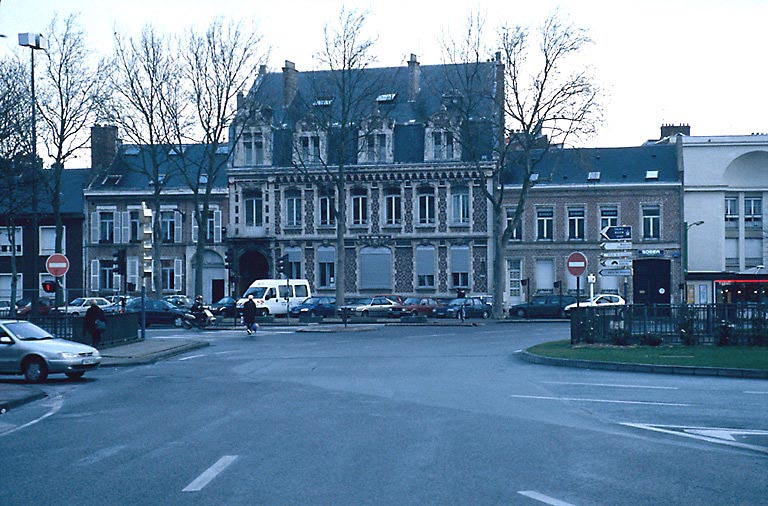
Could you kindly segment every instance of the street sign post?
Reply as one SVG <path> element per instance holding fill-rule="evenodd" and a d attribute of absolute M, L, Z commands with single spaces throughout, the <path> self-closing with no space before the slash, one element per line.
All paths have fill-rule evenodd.
<path fill-rule="evenodd" d="M 67 257 L 62 254 L 56 253 L 49 256 L 46 261 L 46 269 L 49 274 L 55 277 L 61 277 L 65 275 L 68 271 L 70 265 Z"/>
<path fill-rule="evenodd" d="M 607 240 L 611 241 L 628 240 L 632 239 L 632 226 L 606 226 L 601 231 L 601 235 Z"/>
<path fill-rule="evenodd" d="M 602 276 L 631 276 L 633 271 L 629 268 L 622 268 L 620 269 L 602 269 L 599 271 Z"/>
<path fill-rule="evenodd" d="M 577 277 L 582 275 L 586 269 L 587 265 L 587 258 L 583 253 L 579 252 L 572 252 L 567 258 L 567 268 L 570 274 Z"/>

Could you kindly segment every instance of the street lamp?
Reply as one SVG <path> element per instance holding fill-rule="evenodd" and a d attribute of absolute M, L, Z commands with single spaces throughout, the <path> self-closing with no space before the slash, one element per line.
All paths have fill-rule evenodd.
<path fill-rule="evenodd" d="M 30 47 L 31 59 L 31 156 L 32 170 L 31 189 L 32 227 L 33 231 L 32 238 L 32 256 L 30 254 L 31 270 L 34 286 L 38 285 L 37 279 L 40 271 L 39 266 L 39 245 L 38 232 L 39 226 L 37 184 L 38 167 L 36 146 L 37 142 L 36 133 L 36 109 L 35 86 L 35 50 L 47 50 L 47 44 L 42 34 L 28 33 L 18 33 L 18 42 L 21 47 Z M 38 292 L 36 287 L 31 294 L 31 315 L 36 313 L 38 302 Z"/>
<path fill-rule="evenodd" d="M 681 284 L 681 303 L 687 302 L 686 295 L 688 268 L 688 231 L 693 227 L 704 224 L 704 220 L 700 220 L 690 223 L 684 222 L 683 240 L 682 249 L 682 256 L 683 278 Z"/>

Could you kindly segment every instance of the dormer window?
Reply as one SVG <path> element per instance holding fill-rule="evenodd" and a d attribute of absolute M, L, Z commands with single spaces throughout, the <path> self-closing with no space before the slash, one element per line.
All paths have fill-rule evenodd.
<path fill-rule="evenodd" d="M 599 171 L 593 171 L 588 173 L 587 181 L 599 181 L 601 176 L 601 172 Z"/>
<path fill-rule="evenodd" d="M 387 135 L 382 133 L 372 134 L 374 133 L 366 135 L 366 158 L 369 163 L 382 162 L 387 162 Z"/>
<path fill-rule="evenodd" d="M 125 155 L 134 156 L 132 155 L 137 155 L 141 152 L 138 146 L 129 146 L 125 148 L 124 153 Z"/>
<path fill-rule="evenodd" d="M 529 178 L 530 182 L 534 183 L 538 181 L 539 179 L 539 174 L 537 173 L 532 173 Z"/>
<path fill-rule="evenodd" d="M 242 139 L 244 151 L 244 161 L 245 165 L 264 165 L 264 142 L 262 132 L 244 132 L 242 135 Z"/>
<path fill-rule="evenodd" d="M 390 103 L 394 101 L 396 97 L 397 93 L 388 93 L 386 94 L 381 94 L 377 96 L 376 101 L 378 103 Z"/>
<path fill-rule="evenodd" d="M 658 175 L 659 170 L 647 170 L 645 179 L 648 180 L 658 180 L 659 174 Z"/>
<path fill-rule="evenodd" d="M 433 131 L 432 136 L 434 153 L 433 154 L 434 160 L 455 160 L 454 138 L 453 133 L 449 131 Z"/>
<path fill-rule="evenodd" d="M 315 134 L 310 134 L 300 136 L 300 146 L 301 160 L 305 163 L 320 163 L 320 137 Z"/>
<path fill-rule="evenodd" d="M 313 102 L 313 106 L 316 107 L 328 107 L 332 105 L 334 99 L 332 98 L 319 98 Z"/>
<path fill-rule="evenodd" d="M 120 181 L 122 177 L 122 175 L 118 175 L 110 174 L 112 175 L 107 175 L 102 182 L 102 185 L 117 185 Z"/>

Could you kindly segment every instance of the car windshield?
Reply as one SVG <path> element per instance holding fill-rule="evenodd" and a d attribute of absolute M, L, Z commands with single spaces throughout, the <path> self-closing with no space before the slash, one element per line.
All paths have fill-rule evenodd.
<path fill-rule="evenodd" d="M 215 303 L 221 305 L 230 304 L 234 301 L 233 300 L 231 297 L 224 297 Z"/>
<path fill-rule="evenodd" d="M 363 299 L 359 299 L 355 304 L 360 305 L 372 305 L 373 301 L 373 298 L 361 298 Z"/>
<path fill-rule="evenodd" d="M 7 330 L 21 340 L 27 341 L 38 340 L 53 339 L 53 337 L 50 333 L 31 323 L 27 322 L 14 322 L 5 324 Z"/>
<path fill-rule="evenodd" d="M 312 304 L 318 304 L 321 302 L 319 297 L 310 297 L 303 300 L 301 304 L 311 305 Z"/>
<path fill-rule="evenodd" d="M 263 298 L 268 288 L 266 287 L 249 287 L 243 295 L 242 298 L 248 298 L 249 295 L 253 295 L 255 299 L 256 298 Z"/>
<path fill-rule="evenodd" d="M 451 306 L 459 306 L 463 305 L 467 303 L 467 300 L 464 298 L 458 298 L 450 301 L 448 305 Z"/>
<path fill-rule="evenodd" d="M 68 304 L 71 306 L 81 306 L 84 304 L 85 300 L 84 298 L 77 298 L 75 299 Z"/>
<path fill-rule="evenodd" d="M 419 303 L 421 299 L 417 297 L 409 297 L 404 300 L 403 305 L 414 305 Z"/>

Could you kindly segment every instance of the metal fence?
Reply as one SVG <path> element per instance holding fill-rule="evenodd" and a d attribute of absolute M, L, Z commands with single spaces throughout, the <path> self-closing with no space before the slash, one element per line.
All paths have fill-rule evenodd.
<path fill-rule="evenodd" d="M 83 327 L 83 317 L 75 317 L 70 315 L 58 313 L 54 313 L 47 315 L 38 315 L 28 318 L 31 322 L 46 330 L 56 337 L 91 345 L 93 340 Z M 98 348 L 103 348 L 140 340 L 138 329 L 138 314 L 133 313 L 129 314 L 109 314 L 105 316 L 107 325 Z"/>
<path fill-rule="evenodd" d="M 571 344 L 656 345 L 662 344 L 703 345 L 731 345 L 768 346 L 768 304 L 724 304 L 684 305 L 634 305 L 581 308 L 572 312 L 571 321 Z"/>

